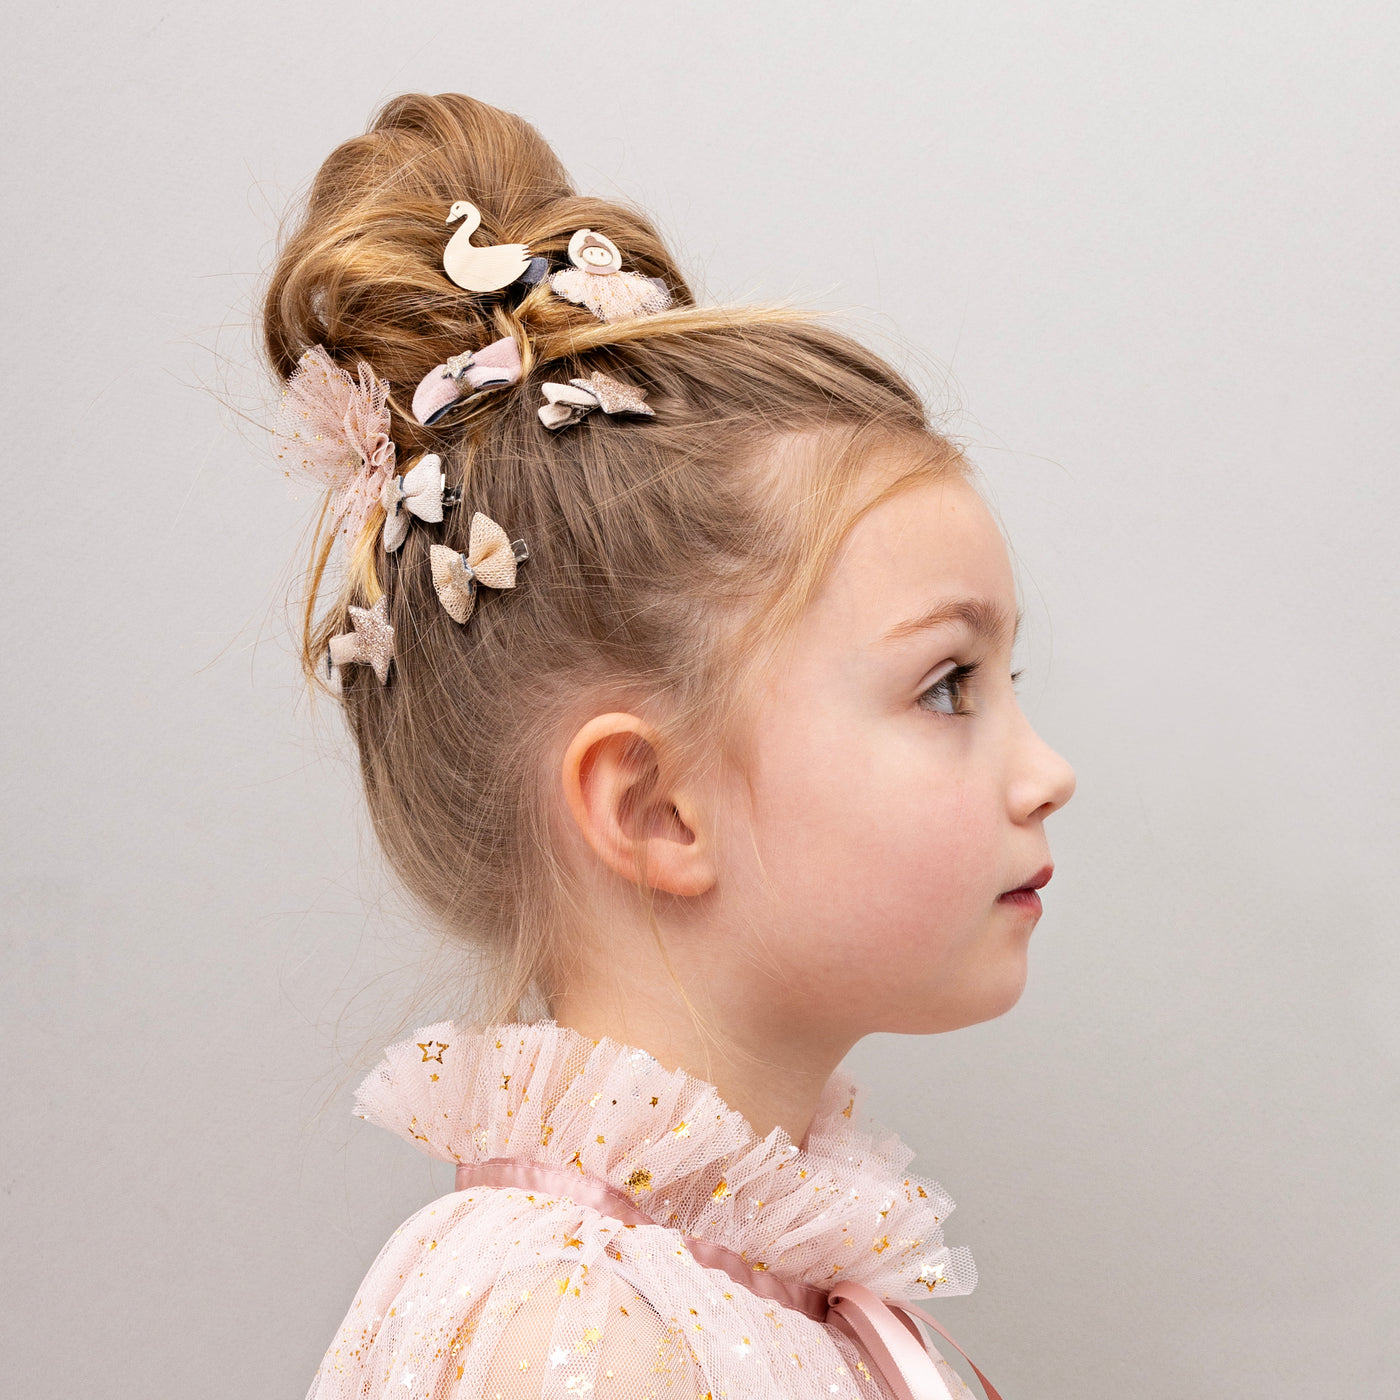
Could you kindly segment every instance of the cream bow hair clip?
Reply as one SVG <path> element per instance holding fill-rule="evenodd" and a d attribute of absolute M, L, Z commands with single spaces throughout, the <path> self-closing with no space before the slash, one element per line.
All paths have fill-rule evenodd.
<path fill-rule="evenodd" d="M 484 584 L 497 590 L 515 587 L 517 564 L 528 558 L 528 548 L 524 540 L 510 541 L 501 526 L 480 511 L 472 516 L 468 553 L 464 554 L 446 546 L 435 544 L 429 549 L 433 582 L 442 606 L 457 623 L 466 623 L 474 609 L 478 584 Z"/>
<path fill-rule="evenodd" d="M 390 475 L 385 481 L 379 499 L 386 513 L 383 528 L 383 543 L 385 550 L 391 552 L 398 549 L 408 532 L 410 514 L 430 523 L 442 522 L 444 507 L 459 504 L 461 497 L 461 487 L 447 488 L 440 455 L 427 453 L 403 476 Z"/>
<path fill-rule="evenodd" d="M 548 428 L 556 430 L 577 422 L 594 409 L 601 408 L 605 414 L 630 413 L 653 416 L 655 411 L 644 403 L 645 391 L 612 378 L 600 372 L 596 372 L 585 378 L 573 378 L 566 384 L 547 382 L 540 385 L 546 402 L 537 410 L 540 421 Z"/>

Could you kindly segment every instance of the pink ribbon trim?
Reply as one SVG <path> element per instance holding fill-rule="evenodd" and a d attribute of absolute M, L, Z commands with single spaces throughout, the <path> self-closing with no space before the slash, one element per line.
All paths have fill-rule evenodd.
<path fill-rule="evenodd" d="M 741 1254 L 716 1243 L 681 1234 L 685 1246 L 703 1266 L 720 1269 L 740 1285 L 839 1330 L 856 1344 L 898 1400 L 953 1400 L 935 1362 L 944 1358 L 920 1332 L 916 1317 L 928 1323 L 969 1362 L 990 1400 L 1002 1400 L 997 1390 L 928 1311 L 899 1300 L 885 1300 L 863 1285 L 851 1281 L 826 1291 L 818 1287 L 787 1281 L 753 1267 Z M 628 1227 L 660 1223 L 607 1183 L 554 1166 L 512 1158 L 495 1158 L 457 1166 L 455 1189 L 461 1192 L 474 1185 L 534 1191 L 587 1205 Z"/>

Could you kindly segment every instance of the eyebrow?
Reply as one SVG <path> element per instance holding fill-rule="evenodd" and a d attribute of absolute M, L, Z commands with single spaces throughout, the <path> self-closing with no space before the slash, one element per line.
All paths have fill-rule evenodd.
<path fill-rule="evenodd" d="M 1013 617 L 1002 605 L 991 599 L 969 596 L 957 596 L 940 600 L 920 615 L 896 624 L 877 639 L 877 646 L 896 642 L 925 631 L 955 623 L 964 624 L 975 635 L 993 645 L 1002 645 L 1009 640 L 1012 647 L 1020 637 L 1024 614 L 1019 607 Z"/>

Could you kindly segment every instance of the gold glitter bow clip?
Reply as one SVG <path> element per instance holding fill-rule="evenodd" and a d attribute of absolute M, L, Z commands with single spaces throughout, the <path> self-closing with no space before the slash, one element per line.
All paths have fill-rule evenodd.
<path fill-rule="evenodd" d="M 435 544 L 430 547 L 430 559 L 433 582 L 442 606 L 457 623 L 466 623 L 474 609 L 478 585 L 483 584 L 496 589 L 514 588 L 516 581 L 517 564 L 528 558 L 528 548 L 524 540 L 510 541 L 501 526 L 480 511 L 472 516 L 468 553 L 464 554 L 446 546 Z"/>
<path fill-rule="evenodd" d="M 619 381 L 598 371 L 585 378 L 573 378 L 566 384 L 547 382 L 540 386 L 546 402 L 537 410 L 540 421 L 549 429 L 556 430 L 577 422 L 598 407 L 606 414 L 627 413 L 654 416 L 654 410 L 644 403 L 645 391 Z"/>
<path fill-rule="evenodd" d="M 336 669 L 349 664 L 368 664 L 373 668 L 381 685 L 386 684 L 393 655 L 394 629 L 387 619 L 387 596 L 382 595 L 371 609 L 351 605 L 348 610 L 352 621 L 352 631 L 334 636 L 330 639 L 327 660 L 332 684 L 337 680 Z"/>

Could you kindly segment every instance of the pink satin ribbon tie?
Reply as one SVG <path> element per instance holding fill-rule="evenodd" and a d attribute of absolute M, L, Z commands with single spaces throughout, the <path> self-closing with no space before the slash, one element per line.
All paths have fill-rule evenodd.
<path fill-rule="evenodd" d="M 998 1391 L 927 1310 L 899 1300 L 886 1301 L 860 1283 L 843 1283 L 827 1291 L 754 1270 L 742 1255 L 719 1244 L 681 1234 L 686 1247 L 702 1266 L 720 1269 L 741 1286 L 835 1328 L 852 1340 L 898 1400 L 953 1400 L 936 1363 L 944 1358 L 920 1331 L 916 1317 L 931 1325 L 969 1363 L 985 1390 L 988 1400 L 1002 1400 Z M 621 1192 L 599 1180 L 552 1166 L 513 1158 L 493 1158 L 479 1163 L 458 1165 L 455 1185 L 459 1192 L 475 1185 L 536 1191 L 587 1205 L 627 1226 L 659 1224 Z"/>

